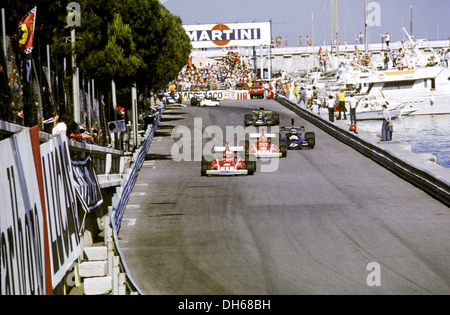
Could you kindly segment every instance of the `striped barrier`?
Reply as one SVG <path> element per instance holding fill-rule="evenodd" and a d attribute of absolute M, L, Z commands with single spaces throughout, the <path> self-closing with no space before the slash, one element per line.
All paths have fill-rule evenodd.
<path fill-rule="evenodd" d="M 211 98 L 216 99 L 221 101 L 224 100 L 235 100 L 250 99 L 250 96 L 248 90 L 208 90 L 206 91 L 193 91 L 175 92 L 175 98 L 178 99 L 181 93 L 182 101 L 189 101 L 193 98 L 201 99 L 206 98 Z"/>

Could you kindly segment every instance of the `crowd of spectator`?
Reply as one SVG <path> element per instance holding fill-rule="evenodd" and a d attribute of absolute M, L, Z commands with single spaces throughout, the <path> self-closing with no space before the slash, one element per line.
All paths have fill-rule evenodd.
<path fill-rule="evenodd" d="M 176 91 L 201 90 L 214 90 L 219 88 L 219 85 L 223 85 L 228 89 L 232 89 L 245 88 L 249 82 L 253 82 L 257 79 L 253 72 L 254 69 L 248 65 L 238 53 L 239 52 L 229 51 L 225 58 L 219 62 L 213 62 L 205 64 L 201 64 L 197 66 L 191 63 L 185 66 L 180 72 L 177 79 L 171 85 L 171 90 L 175 89 Z"/>

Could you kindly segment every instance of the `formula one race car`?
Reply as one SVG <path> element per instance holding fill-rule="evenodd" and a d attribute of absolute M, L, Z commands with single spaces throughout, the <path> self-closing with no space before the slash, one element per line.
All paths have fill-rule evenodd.
<path fill-rule="evenodd" d="M 282 137 L 281 140 L 285 140 L 287 144 L 287 149 L 289 150 L 312 149 L 314 149 L 315 145 L 315 132 L 305 132 L 305 126 L 297 127 L 294 124 L 294 119 L 292 119 L 292 125 L 289 127 L 281 127 L 281 131 L 285 133 L 285 137 Z"/>
<path fill-rule="evenodd" d="M 271 157 L 287 157 L 287 144 L 285 140 L 279 139 L 278 145 L 274 142 L 277 142 L 272 140 L 280 137 L 278 134 L 272 133 L 266 133 L 263 127 L 261 133 L 249 134 L 250 139 L 257 139 L 257 142 L 250 144 L 249 149 L 249 153 L 254 155 L 258 158 Z"/>
<path fill-rule="evenodd" d="M 256 169 L 256 162 L 251 160 L 250 156 L 244 146 L 230 146 L 228 140 L 225 147 L 214 147 L 214 153 L 220 153 L 220 156 L 207 156 L 202 158 L 201 169 L 201 175 L 204 176 L 210 175 L 219 176 L 252 175 L 253 175 Z"/>
<path fill-rule="evenodd" d="M 220 100 L 213 98 L 205 98 L 200 101 L 199 106 L 220 106 Z"/>
<path fill-rule="evenodd" d="M 244 125 L 247 126 L 253 125 L 254 126 L 268 126 L 279 125 L 280 121 L 279 114 L 274 113 L 271 111 L 267 111 L 263 109 L 265 108 L 260 108 L 260 109 L 256 111 L 254 110 L 252 114 L 246 114 L 244 117 Z"/>

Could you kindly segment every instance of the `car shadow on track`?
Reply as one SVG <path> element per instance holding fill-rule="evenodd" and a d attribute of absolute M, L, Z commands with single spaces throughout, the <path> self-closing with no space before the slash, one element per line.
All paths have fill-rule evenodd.
<path fill-rule="evenodd" d="M 147 154 L 145 159 L 146 161 L 153 160 L 171 160 L 172 158 L 172 156 L 171 155 L 161 154 Z"/>

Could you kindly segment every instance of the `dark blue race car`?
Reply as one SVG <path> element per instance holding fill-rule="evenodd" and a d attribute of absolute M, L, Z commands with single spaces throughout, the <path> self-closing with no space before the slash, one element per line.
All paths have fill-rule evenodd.
<path fill-rule="evenodd" d="M 305 126 L 297 127 L 294 124 L 294 119 L 292 119 L 292 125 L 289 127 L 281 127 L 281 132 L 284 133 L 284 137 L 281 137 L 281 140 L 285 140 L 287 144 L 287 150 L 291 150 L 314 149 L 315 145 L 315 132 L 305 132 Z"/>
<path fill-rule="evenodd" d="M 254 110 L 252 114 L 246 114 L 244 117 L 244 122 L 245 126 L 251 126 L 249 125 L 258 126 L 270 126 L 279 125 L 280 121 L 279 114 L 274 113 L 271 111 L 267 111 L 263 109 L 265 108 L 261 108 L 258 110 Z"/>

